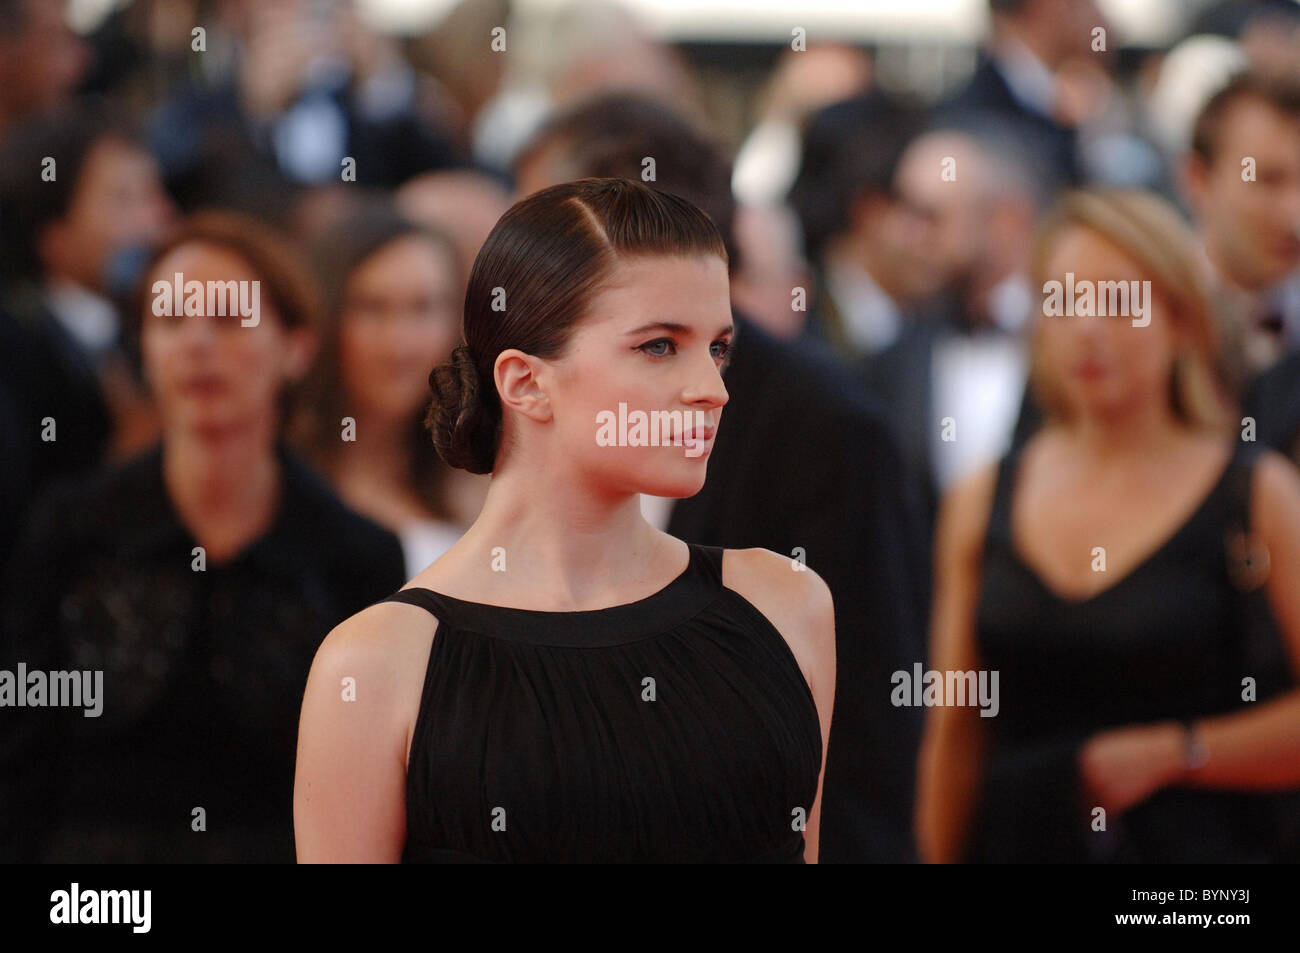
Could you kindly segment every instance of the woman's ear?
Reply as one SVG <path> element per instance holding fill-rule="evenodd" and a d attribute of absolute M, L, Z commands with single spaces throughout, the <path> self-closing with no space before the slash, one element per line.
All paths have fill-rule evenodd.
<path fill-rule="evenodd" d="M 493 371 L 494 379 L 502 404 L 511 408 L 538 422 L 550 421 L 552 414 L 552 409 L 541 381 L 544 371 L 544 363 L 539 358 L 513 348 L 502 351 L 495 360 Z"/>

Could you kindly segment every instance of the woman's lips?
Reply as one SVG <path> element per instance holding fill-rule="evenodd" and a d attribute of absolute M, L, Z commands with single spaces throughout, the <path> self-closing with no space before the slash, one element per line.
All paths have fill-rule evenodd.
<path fill-rule="evenodd" d="M 707 427 L 699 429 L 692 429 L 684 431 L 681 438 L 682 442 L 689 443 L 697 439 L 701 441 L 711 441 L 716 433 L 716 429 L 712 427 Z"/>
<path fill-rule="evenodd" d="M 1108 373 L 1108 367 L 1102 362 L 1090 359 L 1078 362 L 1075 366 L 1074 372 L 1077 377 L 1090 380 L 1098 379 L 1104 376 Z"/>
<path fill-rule="evenodd" d="M 687 456 L 697 458 L 706 456 L 711 452 L 714 436 L 716 432 L 715 428 L 710 427 L 697 430 L 693 429 L 683 432 L 680 442 L 685 446 Z"/>
<path fill-rule="evenodd" d="M 217 376 L 199 376 L 186 379 L 181 385 L 182 391 L 187 394 L 199 396 L 205 396 L 225 393 L 228 389 L 225 379 Z"/>
<path fill-rule="evenodd" d="M 1286 236 L 1274 244 L 1274 252 L 1280 257 L 1289 259 L 1293 259 L 1300 255 L 1300 239 L 1295 238 L 1290 236 Z"/>

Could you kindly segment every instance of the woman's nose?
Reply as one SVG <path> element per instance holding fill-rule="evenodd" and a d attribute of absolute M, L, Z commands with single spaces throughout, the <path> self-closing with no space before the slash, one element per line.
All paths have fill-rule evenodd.
<path fill-rule="evenodd" d="M 701 375 L 688 389 L 684 396 L 687 403 L 704 403 L 711 407 L 722 407 L 729 401 L 729 395 L 724 383 L 722 375 L 714 361 L 710 359 L 707 367 Z"/>
<path fill-rule="evenodd" d="M 203 314 L 201 315 L 189 315 L 184 318 L 182 328 L 182 340 L 188 346 L 205 348 L 210 346 L 218 339 L 213 317 Z"/>

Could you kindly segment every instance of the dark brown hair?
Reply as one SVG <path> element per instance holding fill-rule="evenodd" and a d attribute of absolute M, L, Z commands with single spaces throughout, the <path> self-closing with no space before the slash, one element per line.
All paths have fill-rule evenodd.
<path fill-rule="evenodd" d="M 516 203 L 498 221 L 477 255 L 470 276 L 463 317 L 463 344 L 454 350 L 452 360 L 435 368 L 429 377 L 433 396 L 426 422 L 439 453 L 448 464 L 481 474 L 493 471 L 502 430 L 502 409 L 494 381 L 494 363 L 502 351 L 513 348 L 543 358 L 561 357 L 573 331 L 599 287 L 611 277 L 621 257 L 644 255 L 717 255 L 725 264 L 728 254 L 718 229 L 706 214 L 686 200 L 630 180 L 618 178 L 584 178 L 543 189 Z"/>
<path fill-rule="evenodd" d="M 644 159 L 654 157 L 656 169 L 652 188 L 681 197 L 705 212 L 715 224 L 727 249 L 729 270 L 733 273 L 740 267 L 740 251 L 734 237 L 736 202 L 731 189 L 732 164 L 719 142 L 676 108 L 650 95 L 627 91 L 595 93 L 555 113 L 527 142 L 512 161 L 516 171 L 533 156 L 547 148 L 558 147 L 566 161 L 570 178 L 595 177 L 620 177 L 642 182 Z"/>
<path fill-rule="evenodd" d="M 1300 123 L 1300 85 L 1293 80 L 1263 76 L 1248 71 L 1237 75 L 1208 101 L 1197 116 L 1192 133 L 1191 146 L 1193 153 L 1208 165 L 1214 163 L 1220 144 L 1220 129 L 1226 117 L 1238 103 L 1253 100 L 1266 104 L 1279 113 Z"/>
<path fill-rule="evenodd" d="M 105 142 L 121 143 L 143 153 L 144 148 L 134 126 L 94 98 L 24 120 L 7 133 L 0 149 L 0 219 L 5 223 L 0 233 L 0 279 L 40 281 L 45 267 L 38 251 L 47 227 L 66 218 L 75 203 L 90 157 Z M 57 157 L 57 176 L 36 185 L 34 180 L 46 157 Z"/>

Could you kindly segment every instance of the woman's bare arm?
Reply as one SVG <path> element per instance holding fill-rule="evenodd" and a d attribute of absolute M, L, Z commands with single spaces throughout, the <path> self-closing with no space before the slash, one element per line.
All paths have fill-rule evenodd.
<path fill-rule="evenodd" d="M 1209 752 L 1205 765 L 1186 774 L 1183 782 L 1198 787 L 1264 789 L 1300 787 L 1300 688 L 1265 702 L 1247 705 L 1244 711 L 1198 721 L 1199 735 Z M 1257 464 L 1253 480 L 1251 525 L 1269 550 L 1270 569 L 1266 590 L 1295 679 L 1300 684 L 1300 473 L 1280 454 L 1268 453 Z"/>
<path fill-rule="evenodd" d="M 435 621 L 420 609 L 397 603 L 380 603 L 357 613 L 330 632 L 317 651 L 306 686 L 300 722 L 294 792 L 294 817 L 298 862 L 399 863 L 405 840 L 405 781 L 411 729 L 418 707 Z"/>
<path fill-rule="evenodd" d="M 800 574 L 806 576 L 805 592 L 797 596 L 804 611 L 804 638 L 808 647 L 811 666 L 810 686 L 819 715 L 822 746 L 822 757 L 819 771 L 816 796 L 809 812 L 805 833 L 806 842 L 805 859 L 807 863 L 818 863 L 820 854 L 820 820 L 825 770 L 836 685 L 836 659 L 834 611 L 831 593 L 824 581 L 810 569 Z"/>
<path fill-rule="evenodd" d="M 975 626 L 984 535 L 996 480 L 996 466 L 991 465 L 954 487 L 943 497 L 937 521 L 934 552 L 935 580 L 928 667 L 941 671 L 978 671 L 981 666 L 976 647 Z M 924 862 L 944 863 L 960 861 L 968 838 L 968 827 L 979 782 L 986 737 L 977 707 L 938 707 L 928 709 L 919 758 L 916 827 L 919 852 Z"/>

